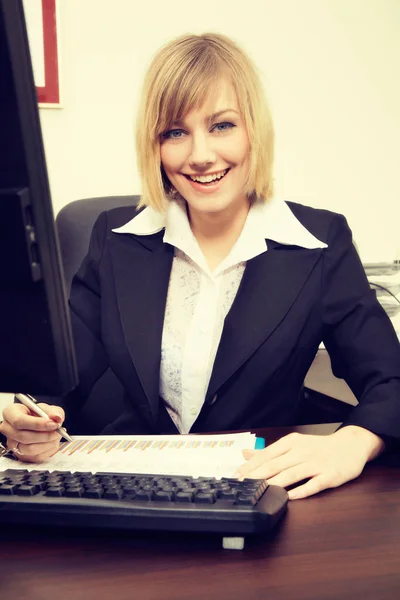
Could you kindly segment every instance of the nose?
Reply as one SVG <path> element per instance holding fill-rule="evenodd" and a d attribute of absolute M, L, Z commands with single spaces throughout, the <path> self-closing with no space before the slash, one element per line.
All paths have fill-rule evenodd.
<path fill-rule="evenodd" d="M 200 170 L 204 170 L 210 167 L 215 161 L 216 157 L 215 152 L 207 135 L 199 132 L 192 136 L 192 143 L 189 158 L 189 163 L 191 168 Z"/>

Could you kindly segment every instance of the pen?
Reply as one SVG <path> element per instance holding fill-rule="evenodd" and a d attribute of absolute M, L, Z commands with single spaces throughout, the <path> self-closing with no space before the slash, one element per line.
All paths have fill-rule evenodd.
<path fill-rule="evenodd" d="M 16 393 L 15 395 L 16 399 L 24 405 L 30 410 L 38 416 L 44 418 L 49 419 L 49 415 L 37 405 L 37 401 L 31 396 L 26 394 Z M 74 441 L 69 435 L 64 427 L 59 426 L 57 430 L 63 438 L 70 442 Z"/>

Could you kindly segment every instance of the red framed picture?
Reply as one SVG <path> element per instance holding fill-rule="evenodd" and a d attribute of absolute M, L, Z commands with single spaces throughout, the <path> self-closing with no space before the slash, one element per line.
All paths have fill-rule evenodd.
<path fill-rule="evenodd" d="M 23 2 L 35 82 L 39 106 L 48 107 L 61 107 L 59 63 L 59 53 L 58 0 L 24 0 Z"/>

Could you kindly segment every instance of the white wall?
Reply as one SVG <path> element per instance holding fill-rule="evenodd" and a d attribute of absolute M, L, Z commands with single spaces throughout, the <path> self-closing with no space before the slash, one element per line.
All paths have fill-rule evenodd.
<path fill-rule="evenodd" d="M 400 252 L 400 186 L 397 165 L 400 161 L 400 1 L 392 0 L 206 0 L 194 3 L 186 0 L 60 0 L 62 83 L 63 109 L 40 109 L 55 211 L 73 199 L 98 195 L 140 193 L 140 184 L 136 170 L 133 139 L 134 115 L 144 72 L 153 54 L 166 40 L 186 32 L 218 31 L 232 36 L 248 51 L 262 72 L 274 114 L 277 136 L 276 185 L 278 194 L 286 198 L 344 213 L 348 218 L 363 259 L 367 261 L 391 259 Z"/>

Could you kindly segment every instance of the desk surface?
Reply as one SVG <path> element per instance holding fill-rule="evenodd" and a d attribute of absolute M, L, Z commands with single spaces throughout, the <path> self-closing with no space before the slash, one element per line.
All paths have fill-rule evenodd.
<path fill-rule="evenodd" d="M 400 469 L 370 464 L 359 479 L 342 487 L 305 500 L 291 502 L 286 516 L 276 531 L 267 539 L 247 541 L 244 551 L 222 550 L 220 537 L 177 535 L 132 535 L 60 530 L 44 533 L 32 530 L 14 532 L 5 528 L 0 533 L 0 598 L 15 600 L 46 600 L 51 598 L 75 600 L 129 599 L 148 600 L 206 600 L 210 598 L 235 600 L 330 599 L 394 600 L 400 597 Z M 258 431 L 270 442 L 289 432 L 289 428 L 276 428 Z M 327 426 L 297 427 L 299 431 L 325 432 Z"/>

